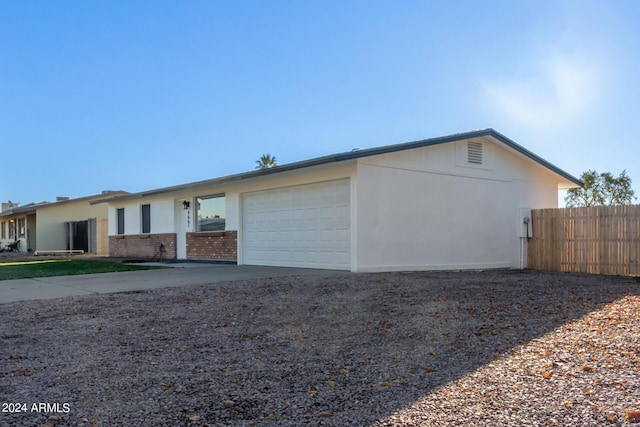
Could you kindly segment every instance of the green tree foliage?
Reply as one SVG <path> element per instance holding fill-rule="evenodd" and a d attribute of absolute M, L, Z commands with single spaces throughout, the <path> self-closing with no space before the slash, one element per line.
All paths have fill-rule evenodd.
<path fill-rule="evenodd" d="M 257 163 L 256 169 L 266 169 L 271 168 L 277 166 L 276 159 L 275 157 L 267 153 L 268 154 L 264 154 L 258 159 L 260 160 L 256 160 L 256 165 Z"/>
<path fill-rule="evenodd" d="M 611 173 L 607 172 L 600 174 L 595 171 L 588 170 L 582 174 L 581 178 L 584 184 L 584 188 L 577 188 L 569 189 L 565 198 L 567 207 L 611 206 L 616 205 L 630 205 L 635 198 L 635 193 L 631 187 L 631 178 L 627 175 L 625 169 L 616 179 Z"/>

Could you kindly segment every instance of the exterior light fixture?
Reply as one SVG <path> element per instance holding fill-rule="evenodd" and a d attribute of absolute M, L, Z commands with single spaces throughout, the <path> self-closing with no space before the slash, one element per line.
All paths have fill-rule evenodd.
<path fill-rule="evenodd" d="M 183 206 L 184 211 L 185 210 L 189 209 L 190 205 L 190 202 L 186 200 L 182 202 Z"/>

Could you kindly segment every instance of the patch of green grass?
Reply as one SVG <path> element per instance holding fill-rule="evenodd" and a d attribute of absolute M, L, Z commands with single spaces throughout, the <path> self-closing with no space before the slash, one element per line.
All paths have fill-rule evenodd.
<path fill-rule="evenodd" d="M 0 280 L 22 279 L 25 278 L 46 277 L 100 273 L 143 270 L 158 268 L 163 267 L 121 264 L 116 262 L 97 260 L 81 260 L 64 259 L 60 260 L 47 260 L 15 262 L 0 263 Z"/>

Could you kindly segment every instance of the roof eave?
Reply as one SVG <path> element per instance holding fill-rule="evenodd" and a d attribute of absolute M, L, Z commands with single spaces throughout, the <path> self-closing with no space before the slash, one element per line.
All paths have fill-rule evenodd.
<path fill-rule="evenodd" d="M 585 184 L 579 179 L 535 154 L 502 134 L 492 129 L 487 129 L 487 130 L 491 136 L 497 139 L 506 145 L 522 154 L 571 182 L 581 187 Z"/>
<path fill-rule="evenodd" d="M 223 177 L 205 180 L 130 194 L 94 202 L 98 203 L 113 202 L 135 198 L 152 196 L 169 192 L 186 190 L 201 187 L 208 185 L 220 184 L 305 168 L 383 154 L 435 145 L 462 140 L 483 137 L 492 137 L 555 173 L 570 182 L 583 187 L 583 182 L 540 157 L 491 128 L 467 132 L 398 144 L 350 151 L 287 164 L 270 168 L 240 173 Z"/>
<path fill-rule="evenodd" d="M 6 217 L 14 215 L 23 215 L 33 213 L 41 206 L 23 206 L 25 207 L 20 207 L 1 212 L 0 213 L 0 217 Z"/>

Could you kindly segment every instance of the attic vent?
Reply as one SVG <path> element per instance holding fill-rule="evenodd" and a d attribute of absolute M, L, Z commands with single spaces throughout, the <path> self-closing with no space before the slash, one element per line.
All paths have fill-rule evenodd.
<path fill-rule="evenodd" d="M 483 162 L 483 150 L 482 143 L 469 141 L 468 144 L 468 163 L 481 165 Z"/>

